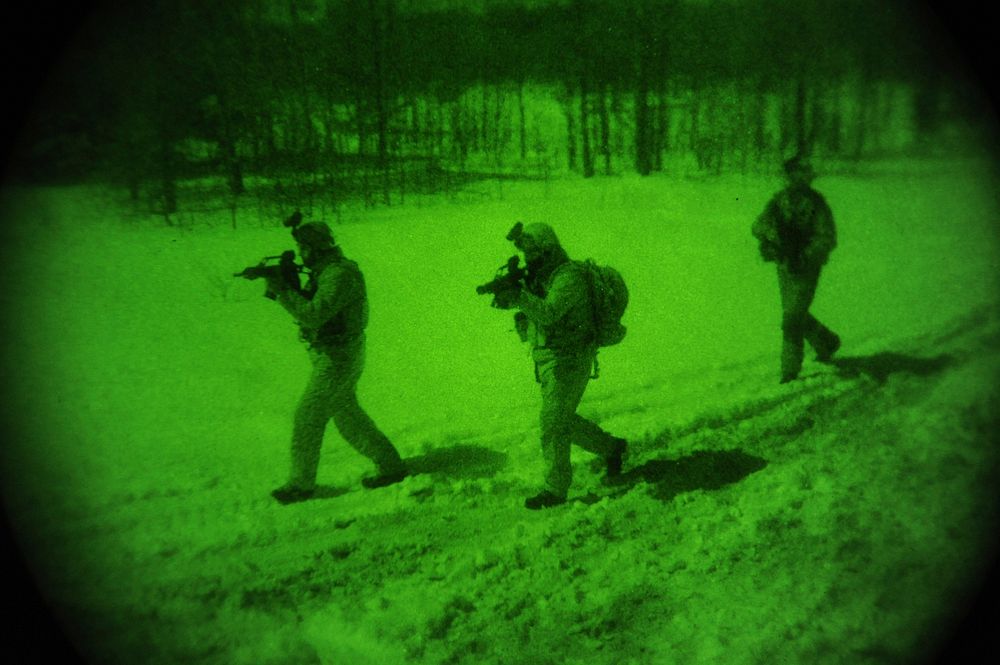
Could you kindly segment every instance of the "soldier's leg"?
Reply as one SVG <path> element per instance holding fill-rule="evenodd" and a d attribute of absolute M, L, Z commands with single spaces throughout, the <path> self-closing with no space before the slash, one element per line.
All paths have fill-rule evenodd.
<path fill-rule="evenodd" d="M 600 457 L 605 465 L 605 480 L 612 481 L 618 478 L 621 474 L 627 449 L 627 441 L 623 438 L 617 437 L 609 433 L 595 423 L 584 418 L 575 413 L 572 428 L 572 441 L 580 447 Z"/>
<path fill-rule="evenodd" d="M 330 407 L 332 392 L 328 374 L 323 366 L 314 364 L 312 373 L 306 388 L 297 406 L 294 417 L 291 450 L 291 469 L 287 486 L 300 489 L 311 489 L 315 487 L 316 476 L 324 432 L 331 415 Z"/>
<path fill-rule="evenodd" d="M 806 318 L 804 338 L 816 352 L 816 358 L 822 362 L 828 361 L 839 348 L 841 343 L 839 338 L 835 333 L 820 322 L 809 313 Z"/>
<path fill-rule="evenodd" d="M 369 459 L 375 464 L 380 475 L 391 475 L 401 472 L 404 466 L 399 453 L 386 436 L 363 409 L 358 402 L 355 390 L 352 386 L 341 391 L 338 395 L 333 415 L 333 421 L 344 440 L 356 451 Z"/>
<path fill-rule="evenodd" d="M 403 464 L 398 452 L 389 440 L 358 402 L 356 388 L 364 366 L 364 349 L 362 343 L 352 348 L 344 349 L 337 353 L 331 354 L 332 382 L 335 386 L 331 391 L 331 416 L 338 431 L 342 437 L 353 449 L 373 462 L 381 475 L 389 475 L 398 473 L 403 470 Z"/>
<path fill-rule="evenodd" d="M 576 411 L 589 378 L 590 368 L 590 359 L 575 360 L 550 360 L 537 365 L 542 394 L 542 402 L 540 418 L 541 442 L 545 472 L 544 486 L 547 491 L 556 496 L 566 497 L 572 480 L 572 472 L 570 456 L 570 446 L 577 420 Z"/>
<path fill-rule="evenodd" d="M 793 274 L 783 265 L 778 266 L 778 277 L 782 308 L 782 331 L 783 339 L 781 359 L 781 369 L 782 383 L 795 378 L 801 369 L 804 352 L 803 346 L 808 323 L 808 312 L 815 290 L 815 279 L 810 275 Z"/>
<path fill-rule="evenodd" d="M 812 303 L 818 284 L 821 269 L 817 268 L 806 277 L 804 285 L 807 290 L 808 301 L 804 324 L 804 338 L 816 352 L 817 360 L 826 361 L 840 348 L 840 341 L 839 337 L 815 318 L 807 309 Z"/>
<path fill-rule="evenodd" d="M 595 454 L 603 458 L 607 458 L 618 452 L 621 439 L 612 435 L 595 423 L 575 413 L 572 420 L 571 433 L 572 442 L 587 451 Z"/>

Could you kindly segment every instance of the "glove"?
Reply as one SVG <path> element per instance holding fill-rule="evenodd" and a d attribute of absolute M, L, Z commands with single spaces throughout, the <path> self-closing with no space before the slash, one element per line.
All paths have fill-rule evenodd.
<path fill-rule="evenodd" d="M 266 287 L 265 296 L 272 298 L 277 294 L 282 292 L 288 287 L 284 280 L 280 275 L 269 274 L 265 276 Z"/>
<path fill-rule="evenodd" d="M 494 297 L 494 306 L 500 309 L 511 309 L 515 307 L 520 297 L 521 291 L 520 285 L 513 285 L 496 291 Z"/>
<path fill-rule="evenodd" d="M 528 318 L 523 312 L 517 311 L 514 316 L 515 331 L 522 342 L 526 342 L 528 338 Z"/>
<path fill-rule="evenodd" d="M 778 260 L 779 256 L 778 246 L 769 241 L 765 240 L 760 242 L 760 254 L 765 262 L 774 262 Z"/>
<path fill-rule="evenodd" d="M 808 266 L 815 266 L 817 267 L 822 266 L 827 262 L 828 256 L 822 252 L 814 250 L 810 251 L 807 250 L 803 256 L 803 267 Z"/>

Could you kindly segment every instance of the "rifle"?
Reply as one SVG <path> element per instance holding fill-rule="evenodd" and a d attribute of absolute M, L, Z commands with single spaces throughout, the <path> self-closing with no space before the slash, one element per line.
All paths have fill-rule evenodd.
<path fill-rule="evenodd" d="M 291 250 L 286 250 L 279 256 L 266 256 L 256 265 L 247 267 L 242 272 L 234 273 L 234 277 L 242 277 L 248 280 L 254 280 L 260 278 L 269 278 L 276 277 L 289 287 L 297 291 L 301 291 L 299 273 L 305 269 L 295 262 L 295 252 Z M 269 287 L 264 295 L 272 300 L 276 298 L 276 295 Z M 268 263 L 276 260 L 278 263 Z"/>
<path fill-rule="evenodd" d="M 287 250 L 278 256 L 265 256 L 257 265 L 248 267 L 238 273 L 234 273 L 234 277 L 242 277 L 248 280 L 253 280 L 261 278 L 277 277 L 288 287 L 301 292 L 301 284 L 298 273 L 304 272 L 304 266 L 295 263 L 295 251 Z M 302 220 L 302 213 L 296 209 L 283 223 L 284 227 L 292 229 L 293 238 Z M 276 299 L 276 295 L 269 287 L 264 294 L 269 299 Z M 277 264 L 268 262 L 277 260 Z"/>
<path fill-rule="evenodd" d="M 475 288 L 478 295 L 490 294 L 494 295 L 490 306 L 502 309 L 508 309 L 512 306 L 508 299 L 511 293 L 519 291 L 524 285 L 527 275 L 527 268 L 520 266 L 519 255 L 513 255 L 502 265 L 497 269 L 494 279 Z M 523 228 L 523 222 L 517 222 L 505 238 L 517 244 Z"/>
<path fill-rule="evenodd" d="M 496 275 L 491 281 L 476 287 L 476 293 L 480 295 L 490 294 L 494 296 L 490 306 L 508 310 L 509 306 L 504 301 L 504 295 L 514 290 L 520 290 L 523 286 L 527 273 L 527 269 L 519 264 L 519 255 L 513 255 L 497 270 Z"/>

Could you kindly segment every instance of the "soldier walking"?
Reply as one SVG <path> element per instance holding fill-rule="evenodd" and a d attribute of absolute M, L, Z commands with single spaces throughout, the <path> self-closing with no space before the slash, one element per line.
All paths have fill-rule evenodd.
<path fill-rule="evenodd" d="M 365 488 L 377 488 L 401 481 L 407 472 L 398 452 L 358 403 L 356 387 L 364 366 L 365 350 L 364 330 L 368 320 L 368 305 L 363 275 L 355 262 L 346 258 L 325 222 L 312 222 L 295 227 L 293 232 L 303 263 L 311 272 L 306 286 L 302 291 L 276 277 L 268 277 L 268 289 L 299 324 L 301 337 L 307 344 L 313 371 L 295 412 L 291 446 L 291 470 L 287 482 L 270 494 L 282 504 L 306 500 L 314 494 L 321 447 L 326 425 L 331 419 L 346 443 L 376 464 L 377 474 L 361 479 Z"/>
<path fill-rule="evenodd" d="M 842 344 L 839 337 L 809 313 L 821 270 L 836 245 L 836 232 L 831 210 L 823 196 L 810 186 L 816 174 L 804 156 L 796 156 L 783 163 L 788 185 L 774 196 L 752 226 L 752 233 L 759 242 L 761 256 L 767 262 L 776 262 L 782 313 L 781 383 L 792 381 L 798 376 L 803 361 L 805 340 L 813 347 L 818 361 L 827 363 Z"/>
<path fill-rule="evenodd" d="M 542 401 L 540 417 L 541 445 L 545 467 L 544 486 L 540 493 L 525 500 L 525 508 L 536 510 L 565 503 L 572 478 L 570 448 L 571 442 L 605 459 L 607 478 L 612 479 L 620 476 L 626 443 L 576 413 L 594 367 L 597 351 L 595 323 L 590 291 L 584 269 L 578 263 L 571 261 L 549 224 L 528 224 L 513 240 L 516 247 L 523 253 L 528 270 L 524 288 L 515 285 L 507 292 L 497 293 L 498 306 L 517 309 L 516 322 L 523 339 L 531 345 L 536 377 L 541 389 Z"/>

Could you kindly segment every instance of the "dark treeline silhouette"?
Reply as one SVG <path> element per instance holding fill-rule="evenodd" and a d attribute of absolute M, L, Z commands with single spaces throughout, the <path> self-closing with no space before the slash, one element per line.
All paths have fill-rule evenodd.
<path fill-rule="evenodd" d="M 899 150 L 927 150 L 938 144 L 943 129 L 965 123 L 979 112 L 971 85 L 955 84 L 961 73 L 922 5 L 866 0 L 754 0 L 707 2 L 692 0 L 599 0 L 458 2 L 405 0 L 152 0 L 96 11 L 64 57 L 22 137 L 18 176 L 35 181 L 101 178 L 127 188 L 131 197 L 167 214 L 177 211 L 179 190 L 210 192 L 234 202 L 249 193 L 279 203 L 289 198 L 330 203 L 358 195 L 370 204 L 393 202 L 411 191 L 447 191 L 469 177 L 486 174 L 532 178 L 566 171 L 582 175 L 683 170 L 709 174 L 758 168 L 796 150 L 855 160 Z"/>

